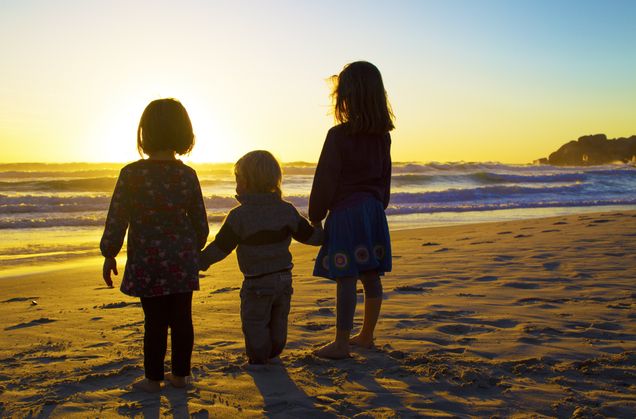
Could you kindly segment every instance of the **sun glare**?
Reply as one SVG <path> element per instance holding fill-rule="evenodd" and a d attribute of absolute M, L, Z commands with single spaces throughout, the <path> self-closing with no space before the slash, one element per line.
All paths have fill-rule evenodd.
<path fill-rule="evenodd" d="M 212 104 L 208 103 L 202 98 L 175 89 L 168 95 L 159 95 L 151 96 L 141 93 L 132 93 L 127 97 L 114 99 L 109 105 L 104 108 L 92 135 L 95 141 L 90 141 L 90 145 L 94 147 L 92 161 L 124 162 L 139 159 L 136 147 L 136 132 L 140 116 L 149 102 L 162 97 L 172 97 L 179 100 L 186 108 L 191 119 L 196 137 L 196 144 L 191 154 L 182 158 L 186 161 L 197 162 L 219 162 L 234 161 L 237 153 L 233 144 L 215 118 L 216 114 Z"/>

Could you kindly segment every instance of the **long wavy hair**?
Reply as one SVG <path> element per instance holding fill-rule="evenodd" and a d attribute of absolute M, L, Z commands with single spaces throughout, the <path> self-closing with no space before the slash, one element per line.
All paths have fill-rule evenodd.
<path fill-rule="evenodd" d="M 394 115 L 385 90 L 381 74 L 377 67 L 367 61 L 357 61 L 346 65 L 338 76 L 332 76 L 333 88 L 332 96 L 334 107 L 334 117 L 337 122 L 346 125 L 347 131 L 351 134 L 384 134 L 394 129 Z"/>

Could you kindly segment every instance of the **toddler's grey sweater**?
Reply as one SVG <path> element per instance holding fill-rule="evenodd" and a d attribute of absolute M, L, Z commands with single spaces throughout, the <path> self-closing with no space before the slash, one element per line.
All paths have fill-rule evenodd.
<path fill-rule="evenodd" d="M 303 243 L 317 246 L 322 244 L 324 232 L 321 228 L 315 228 L 302 216 L 292 204 L 283 200 L 276 193 L 251 193 L 237 196 L 240 205 L 232 209 L 228 214 L 214 241 L 203 250 L 199 258 L 200 270 L 207 270 L 210 265 L 223 259 L 236 248 L 239 267 L 246 278 L 256 277 L 293 268 L 292 258 L 289 248 L 292 238 Z"/>

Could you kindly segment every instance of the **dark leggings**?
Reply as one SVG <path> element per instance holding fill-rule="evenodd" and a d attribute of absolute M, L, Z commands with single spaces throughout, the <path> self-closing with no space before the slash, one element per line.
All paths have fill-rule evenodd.
<path fill-rule="evenodd" d="M 357 278 L 353 277 L 337 278 L 337 300 L 336 304 L 337 316 L 336 327 L 341 330 L 351 330 L 353 327 L 353 322 L 357 301 Z M 382 286 L 379 275 L 374 272 L 369 272 L 361 275 L 360 279 L 363 285 L 365 298 L 382 298 Z"/>
<path fill-rule="evenodd" d="M 141 302 L 145 316 L 144 353 L 144 362 L 145 376 L 149 379 L 159 381 L 164 379 L 164 360 L 167 348 L 167 339 L 168 327 L 171 331 L 171 353 L 172 373 L 177 376 L 190 376 L 190 365 L 194 339 L 191 310 L 192 300 L 192 292 L 154 297 L 142 297 Z"/>

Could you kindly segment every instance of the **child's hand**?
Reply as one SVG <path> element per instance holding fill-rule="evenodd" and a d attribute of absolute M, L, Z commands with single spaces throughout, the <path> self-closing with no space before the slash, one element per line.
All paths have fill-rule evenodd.
<path fill-rule="evenodd" d="M 209 269 L 210 265 L 208 264 L 202 263 L 204 262 L 199 261 L 199 265 L 198 267 L 199 271 L 207 271 Z"/>
<path fill-rule="evenodd" d="M 199 251 L 198 258 L 198 270 L 201 271 L 207 271 L 208 268 L 209 270 L 210 265 L 208 262 L 206 265 L 206 261 L 205 263 L 203 253 L 202 251 Z"/>
<path fill-rule="evenodd" d="M 107 286 L 111 288 L 113 287 L 113 282 L 111 278 L 111 271 L 116 275 L 118 275 L 116 260 L 115 258 L 105 258 L 103 266 L 103 278 Z"/>

